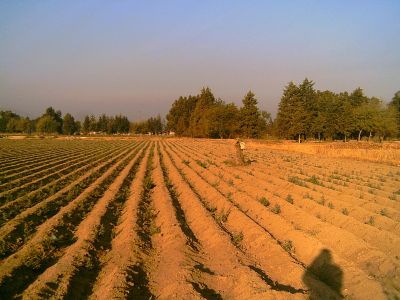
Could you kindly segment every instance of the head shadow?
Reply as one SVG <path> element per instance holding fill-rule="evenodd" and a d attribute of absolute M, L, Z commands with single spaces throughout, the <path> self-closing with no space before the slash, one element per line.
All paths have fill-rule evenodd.
<path fill-rule="evenodd" d="M 331 251 L 328 249 L 323 249 L 306 270 L 303 275 L 302 279 L 305 284 L 308 288 L 310 293 L 310 299 L 339 299 L 343 298 L 342 292 L 343 280 L 343 272 L 339 266 L 333 262 Z"/>

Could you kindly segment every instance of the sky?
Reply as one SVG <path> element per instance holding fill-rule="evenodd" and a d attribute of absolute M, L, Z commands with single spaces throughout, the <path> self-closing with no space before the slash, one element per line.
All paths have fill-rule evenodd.
<path fill-rule="evenodd" d="M 247 91 L 252 90 L 256 95 L 260 109 L 276 114 L 283 89 L 291 80 L 298 84 L 306 77 L 314 81 L 316 89 L 340 92 L 362 87 L 367 96 L 375 96 L 387 102 L 400 87 L 400 1 L 378 0 L 374 1 L 362 0 L 309 1 L 303 0 L 278 1 L 146 0 L 140 1 L 112 0 L 58 1 L 54 0 L 28 1 L 0 0 L 0 110 L 9 110 L 34 118 L 39 116 L 50 106 L 81 119 L 87 114 L 125 114 L 132 120 L 141 120 L 159 114 L 164 117 L 174 100 L 181 96 L 197 94 L 202 87 L 209 86 L 217 98 L 240 105 Z"/>

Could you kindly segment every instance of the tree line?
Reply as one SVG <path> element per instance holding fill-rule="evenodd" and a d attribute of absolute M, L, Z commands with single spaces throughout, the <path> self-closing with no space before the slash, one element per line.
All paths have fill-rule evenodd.
<path fill-rule="evenodd" d="M 198 137 L 219 138 L 230 138 L 238 136 L 242 136 L 248 138 L 260 138 L 268 129 L 272 123 L 271 114 L 265 111 L 260 111 L 257 106 L 258 102 L 254 94 L 250 91 L 246 94 L 242 101 L 243 106 L 239 108 L 233 103 L 226 103 L 222 100 L 216 98 L 208 87 L 202 89 L 198 95 L 194 96 L 182 96 L 174 101 L 170 110 L 166 117 L 167 121 L 166 125 L 168 129 L 174 131 L 177 135 L 184 136 Z"/>
<path fill-rule="evenodd" d="M 375 137 L 381 139 L 400 137 L 400 91 L 395 94 L 391 102 L 387 104 L 375 97 L 367 97 L 360 87 L 350 93 L 346 92 L 335 93 L 331 91 L 322 91 L 314 89 L 314 82 L 307 79 L 297 85 L 291 82 L 285 87 L 280 101 L 276 119 L 272 121 L 270 113 L 258 110 L 256 97 L 250 90 L 242 100 L 242 107 L 238 108 L 234 103 L 227 103 L 214 97 L 209 88 L 203 88 L 198 96 L 179 97 L 173 104 L 167 116 L 167 127 L 182 136 L 218 138 L 229 138 L 234 137 L 257 138 L 268 135 L 285 139 L 295 139 L 299 141 L 307 139 L 330 140 L 341 139 L 346 140 L 351 138 L 360 140 L 363 136 L 369 138 Z"/>
<path fill-rule="evenodd" d="M 306 78 L 298 85 L 290 81 L 285 87 L 280 100 L 277 117 L 272 121 L 271 114 L 258 108 L 258 100 L 253 92 L 249 91 L 242 100 L 242 106 L 238 107 L 233 103 L 227 103 L 213 95 L 212 91 L 207 87 L 202 89 L 198 95 L 181 96 L 174 101 L 166 117 L 166 123 L 159 115 L 143 121 L 130 122 L 126 116 L 120 115 L 110 116 L 103 114 L 97 117 L 93 115 L 86 115 L 83 122 L 77 121 L 69 112 L 63 116 L 61 111 L 48 107 L 40 118 L 31 120 L 27 117 L 22 117 L 11 111 L 0 111 L 0 132 L 21 133 L 54 133 L 70 135 L 75 134 L 87 134 L 93 132 L 107 134 L 121 134 L 129 132 L 135 134 L 159 134 L 166 130 L 171 131 L 180 136 L 216 138 L 231 138 L 235 137 L 254 138 L 261 138 L 267 135 L 287 139 L 295 139 L 299 141 L 306 139 L 330 140 L 339 139 L 356 139 L 376 137 L 380 139 L 400 137 L 400 91 L 396 92 L 390 103 L 386 104 L 376 97 L 367 97 L 360 87 L 350 92 L 335 93 L 331 91 L 322 91 L 314 89 L 314 82 Z"/>
<path fill-rule="evenodd" d="M 86 115 L 83 122 L 77 121 L 70 113 L 66 113 L 63 117 L 60 110 L 56 110 L 52 107 L 48 107 L 40 117 L 32 120 L 27 117 L 22 117 L 11 111 L 0 111 L 0 132 L 17 133 L 25 133 L 29 134 L 33 133 L 48 134 L 63 134 L 67 135 L 80 134 L 87 134 L 92 132 L 108 134 L 121 133 L 128 133 L 130 129 L 130 123 L 127 117 L 122 115 L 110 116 L 103 114 L 98 117 L 91 115 Z"/>
<path fill-rule="evenodd" d="M 300 140 L 308 138 L 323 139 L 342 139 L 346 141 L 349 138 L 360 139 L 364 136 L 369 139 L 374 136 L 380 139 L 391 137 L 395 137 L 399 135 L 400 122 L 400 92 L 396 93 L 391 102 L 387 105 L 379 99 L 375 97 L 368 98 L 360 87 L 350 93 L 346 92 L 335 93 L 330 91 L 320 91 L 314 89 L 314 82 L 304 78 L 303 82 L 297 85 L 291 82 L 284 89 L 279 105 L 277 117 L 274 123 L 276 134 L 283 138 Z"/>

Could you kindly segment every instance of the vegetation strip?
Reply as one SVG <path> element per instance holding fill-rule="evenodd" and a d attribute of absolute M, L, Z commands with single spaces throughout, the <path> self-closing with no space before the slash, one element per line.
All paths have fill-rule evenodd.
<path fill-rule="evenodd" d="M 151 196 L 152 190 L 155 186 L 152 180 L 151 174 L 153 167 L 154 144 L 152 144 L 146 164 L 146 169 L 142 184 L 143 188 L 137 210 L 137 222 L 136 220 L 137 227 L 136 231 L 139 238 L 138 245 L 142 253 L 142 257 L 139 257 L 139 262 L 130 268 L 130 279 L 133 284 L 128 291 L 127 298 L 140 299 L 150 299 L 155 298 L 150 289 L 149 284 L 148 286 L 149 281 L 144 260 L 144 256 L 148 255 L 153 246 L 152 243 L 152 235 L 159 232 L 159 228 L 156 227 L 154 220 L 157 214 L 156 214 L 152 205 L 152 201 Z"/>
<path fill-rule="evenodd" d="M 76 227 L 102 196 L 109 186 L 121 171 L 132 158 L 138 150 L 136 150 L 119 163 L 115 168 L 92 192 L 71 211 L 63 215 L 59 223 L 52 227 L 48 234 L 38 245 L 33 248 L 28 250 L 29 254 L 23 261 L 18 257 L 19 263 L 13 266 L 8 264 L 7 268 L 11 267 L 11 272 L 4 273 L 5 264 L 0 265 L 0 293 L 6 297 L 10 298 L 21 292 L 32 282 L 36 279 L 39 274 L 49 267 L 54 264 L 64 251 L 59 251 L 72 244 L 76 240 L 73 233 Z"/>
<path fill-rule="evenodd" d="M 72 278 L 66 295 L 66 299 L 87 298 L 92 292 L 92 288 L 100 270 L 101 266 L 101 256 L 111 249 L 111 242 L 115 233 L 114 229 L 120 216 L 123 206 L 130 193 L 129 187 L 136 174 L 139 166 L 145 154 L 145 150 L 142 150 L 142 152 L 130 169 L 110 204 L 108 205 L 106 213 L 101 218 L 100 223 L 100 227 L 92 244 L 94 248 L 89 251 L 86 264 L 81 266 L 76 272 Z"/>
<path fill-rule="evenodd" d="M 180 228 L 187 238 L 187 243 L 193 250 L 198 251 L 198 246 L 199 242 L 195 235 L 191 229 L 188 225 L 184 212 L 180 204 L 178 199 L 178 195 L 174 186 L 168 177 L 168 172 L 163 161 L 163 156 L 158 145 L 157 149 L 160 157 L 160 163 L 163 175 L 164 181 L 170 195 L 175 212 L 176 217 L 178 221 Z"/>
<path fill-rule="evenodd" d="M 115 164 L 122 154 L 118 154 L 118 155 L 101 166 L 101 165 L 93 170 L 91 174 L 87 174 L 79 183 L 77 183 L 72 187 L 65 187 L 69 190 L 63 193 L 30 214 L 24 217 L 14 221 L 12 225 L 10 226 L 11 230 L 7 231 L 4 230 L 5 225 L 0 231 L 0 258 L 3 258 L 17 251 L 23 244 L 27 242 L 32 234 L 36 231 L 36 227 L 52 216 L 56 214 L 62 206 L 68 203 L 74 199 L 85 189 L 104 173 L 111 165 Z M 99 163 L 102 159 L 100 157 Z"/>
<path fill-rule="evenodd" d="M 14 217 L 21 212 L 21 210 L 32 206 L 41 201 L 47 197 L 52 195 L 63 189 L 66 185 L 72 182 L 81 176 L 80 172 L 87 169 L 88 166 L 83 162 L 81 163 L 83 166 L 62 177 L 55 182 L 51 183 L 36 191 L 32 193 L 26 195 L 19 199 L 17 199 L 0 208 L 1 217 L 0 218 L 0 225 L 4 224 L 7 221 Z M 87 161 L 92 161 L 96 158 L 92 158 Z"/>

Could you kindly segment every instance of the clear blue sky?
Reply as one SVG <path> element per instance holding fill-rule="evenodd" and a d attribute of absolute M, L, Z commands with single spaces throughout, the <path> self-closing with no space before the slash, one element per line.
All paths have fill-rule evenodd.
<path fill-rule="evenodd" d="M 352 90 L 359 86 L 369 95 L 389 101 L 400 86 L 400 1 L 344 1 L 243 1 L 128 1 L 120 0 L 98 1 L 71 1 L 39 0 L 25 1 L 1 0 L 0 5 L 0 109 L 11 109 L 23 115 L 38 116 L 50 105 L 64 113 L 69 112 L 81 119 L 85 113 L 124 113 L 131 119 L 142 119 L 158 113 L 165 115 L 174 99 L 181 95 L 196 94 L 204 86 L 209 86 L 217 97 L 239 104 L 245 93 L 250 89 L 257 95 L 260 107 L 275 114 L 283 88 L 291 80 L 298 82 L 307 77 L 315 81 L 318 89 L 335 91 Z"/>

